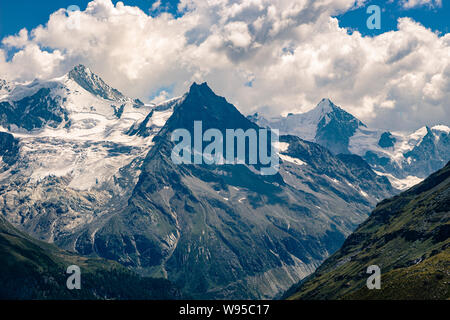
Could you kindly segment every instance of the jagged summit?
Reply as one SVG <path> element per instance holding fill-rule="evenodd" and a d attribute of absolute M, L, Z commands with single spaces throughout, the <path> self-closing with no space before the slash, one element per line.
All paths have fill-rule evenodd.
<path fill-rule="evenodd" d="M 82 64 L 77 64 L 79 65 L 74 66 L 71 70 L 70 72 L 74 72 L 83 73 L 92 73 L 89 67 L 86 66 Z"/>
<path fill-rule="evenodd" d="M 216 95 L 206 82 L 201 83 L 193 82 L 189 89 L 188 94 L 189 95 L 201 95 L 206 97 L 207 96 L 216 96 Z"/>
<path fill-rule="evenodd" d="M 129 100 L 122 93 L 106 84 L 103 79 L 94 73 L 87 67 L 81 64 L 79 64 L 72 69 L 68 74 L 68 77 L 74 81 L 83 88 L 89 92 L 102 98 L 115 101 L 124 101 Z"/>
<path fill-rule="evenodd" d="M 207 82 L 198 83 L 195 81 L 191 84 L 190 89 L 190 90 L 192 89 L 199 88 L 199 89 L 203 88 L 207 88 L 211 90 L 208 85 Z"/>
<path fill-rule="evenodd" d="M 12 90 L 12 86 L 8 81 L 4 79 L 0 79 L 0 98 L 1 100 L 2 96 L 9 94 Z"/>
<path fill-rule="evenodd" d="M 206 82 L 201 83 L 193 82 L 185 96 L 186 96 L 185 101 L 189 101 L 194 105 L 190 107 L 201 108 L 199 109 L 209 108 L 215 105 L 218 100 L 222 101 L 226 101 L 225 98 L 219 96 L 210 88 Z"/>
<path fill-rule="evenodd" d="M 255 124 L 243 116 L 234 105 L 230 104 L 224 97 L 218 95 L 210 88 L 206 82 L 199 84 L 195 81 L 187 92 L 179 102 L 174 109 L 174 116 L 168 121 L 167 126 L 170 130 L 181 127 L 191 129 L 193 125 L 194 121 L 202 121 L 205 128 L 216 128 L 220 129 L 231 128 L 257 128 Z"/>
<path fill-rule="evenodd" d="M 315 141 L 323 145 L 336 154 L 343 153 L 349 153 L 348 147 L 350 137 L 352 137 L 357 129 L 361 127 L 367 127 L 361 121 L 335 104 L 329 99 L 322 99 L 316 108 L 306 113 L 304 116 L 308 122 L 314 124 L 316 130 L 314 140 Z"/>
<path fill-rule="evenodd" d="M 348 149 L 349 139 L 359 127 L 366 127 L 361 121 L 335 104 L 329 98 L 324 98 L 318 103 L 316 107 L 307 112 L 298 114 L 290 114 L 285 117 L 280 117 L 271 119 L 267 119 L 256 114 L 247 118 L 261 126 L 274 128 L 279 130 L 283 134 L 291 134 L 296 135 L 306 140 L 317 142 L 327 147 L 335 154 L 342 153 L 349 153 Z"/>
<path fill-rule="evenodd" d="M 336 105 L 328 98 L 323 98 L 314 108 L 304 113 L 290 113 L 285 117 L 287 118 L 291 117 L 295 118 L 302 117 L 306 115 L 313 121 L 318 123 L 325 115 L 336 112 L 344 112 L 346 111 L 340 108 L 340 107 Z"/>
<path fill-rule="evenodd" d="M 323 98 L 316 107 L 316 109 L 320 110 L 324 114 L 332 112 L 337 109 L 341 109 L 333 103 L 329 98 Z"/>
<path fill-rule="evenodd" d="M 69 78 L 77 82 L 78 84 L 77 80 L 82 79 L 86 79 L 91 77 L 96 78 L 102 81 L 103 83 L 103 80 L 98 76 L 94 73 L 89 68 L 82 64 L 81 64 L 74 66 L 67 74 Z"/>
<path fill-rule="evenodd" d="M 323 117 L 328 116 L 337 120 L 342 121 L 355 121 L 359 123 L 359 125 L 365 126 L 360 120 L 354 117 L 354 116 L 335 104 L 328 98 L 323 98 L 317 105 L 315 108 L 305 113 L 309 115 L 313 119 L 320 123 Z"/>

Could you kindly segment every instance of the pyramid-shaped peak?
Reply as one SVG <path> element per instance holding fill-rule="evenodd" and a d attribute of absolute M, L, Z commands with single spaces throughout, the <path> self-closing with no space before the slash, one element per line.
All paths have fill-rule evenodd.
<path fill-rule="evenodd" d="M 328 98 L 323 98 L 319 103 L 317 106 L 317 110 L 318 109 L 323 113 L 329 113 L 337 109 L 338 107 Z"/>
<path fill-rule="evenodd" d="M 69 75 L 72 74 L 92 74 L 92 71 L 86 66 L 82 64 L 77 64 L 79 65 L 74 66 L 69 73 Z"/>
<path fill-rule="evenodd" d="M 174 108 L 174 112 L 165 126 L 171 130 L 178 128 L 185 128 L 189 130 L 193 129 L 193 125 L 195 121 L 202 121 L 204 129 L 213 128 L 219 129 L 232 128 L 253 128 L 257 126 L 238 111 L 238 109 L 223 97 L 215 94 L 206 82 L 201 83 L 195 82 L 190 86 L 188 93 L 184 97 L 181 103 Z"/>
<path fill-rule="evenodd" d="M 75 66 L 70 70 L 68 74 L 69 78 L 75 81 L 81 85 L 80 81 L 81 82 L 87 81 L 90 82 L 99 82 L 103 84 L 104 82 L 100 77 L 91 71 L 91 69 L 82 64 L 80 64 Z"/>
<path fill-rule="evenodd" d="M 94 73 L 87 67 L 81 64 L 79 64 L 72 69 L 68 74 L 69 78 L 74 81 L 80 86 L 93 94 L 105 99 L 118 101 L 122 101 L 127 99 L 119 91 L 111 87 L 103 81 L 103 79 Z"/>

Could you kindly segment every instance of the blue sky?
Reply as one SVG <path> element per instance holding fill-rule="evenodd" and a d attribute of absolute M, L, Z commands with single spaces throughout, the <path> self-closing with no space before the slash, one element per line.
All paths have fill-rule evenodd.
<path fill-rule="evenodd" d="M 373 0 L 367 2 L 363 7 L 347 12 L 342 15 L 337 16 L 340 22 L 340 26 L 348 28 L 350 30 L 357 30 L 364 35 L 374 35 L 397 29 L 397 19 L 400 17 L 411 17 L 416 21 L 433 30 L 445 33 L 449 33 L 450 9 L 450 4 L 448 0 L 443 0 L 441 8 L 431 8 L 424 6 L 408 9 L 403 9 L 399 1 L 387 1 Z M 16 34 L 23 28 L 32 29 L 40 24 L 45 24 L 48 20 L 49 15 L 53 12 L 61 8 L 66 8 L 71 5 L 78 5 L 83 11 L 90 0 L 29 1 L 31 0 L 16 0 L 12 1 L 0 1 L 0 39 L 6 36 Z M 369 30 L 366 26 L 366 22 L 368 15 L 366 11 L 367 6 L 373 4 L 379 5 L 382 9 L 382 22 L 380 30 Z M 122 0 L 126 5 L 139 6 L 143 11 L 148 13 L 150 8 L 156 0 Z M 161 0 L 162 6 L 172 13 L 177 15 L 176 8 L 178 0 Z M 119 1 L 115 0 L 112 2 L 116 3 Z"/>
<path fill-rule="evenodd" d="M 401 1 L 387 1 L 373 0 L 367 2 L 365 5 L 359 8 L 345 13 L 337 17 L 340 22 L 340 26 L 348 28 L 351 30 L 357 30 L 364 35 L 375 35 L 393 30 L 397 30 L 397 20 L 401 17 L 409 17 L 434 31 L 445 33 L 449 33 L 450 9 L 450 5 L 448 0 L 443 0 L 441 8 L 432 8 L 425 6 L 405 9 L 401 5 Z M 369 5 L 379 5 L 382 11 L 381 16 L 381 29 L 379 30 L 375 29 L 369 30 L 366 25 L 366 21 L 369 16 L 366 12 L 366 10 Z"/>
<path fill-rule="evenodd" d="M 192 82 L 206 82 L 219 94 L 226 97 L 244 113 L 249 114 L 257 111 L 270 116 L 308 111 L 323 98 L 329 98 L 370 126 L 392 130 L 415 130 L 424 125 L 449 124 L 450 68 L 449 0 L 430 0 L 368 1 L 355 10 L 353 0 L 296 1 L 303 6 L 295 6 L 294 0 L 217 0 L 213 1 L 189 0 L 190 12 L 176 13 L 178 0 L 161 0 L 160 10 L 167 10 L 175 15 L 158 15 L 158 10 L 149 12 L 155 0 L 123 0 L 125 5 L 138 6 L 143 11 L 133 10 L 124 6 L 113 6 L 109 0 L 95 0 L 90 10 L 85 10 L 88 0 L 33 1 L 29 0 L 0 1 L 0 78 L 20 82 L 59 77 L 79 63 L 85 64 L 112 86 L 127 95 L 148 102 L 182 95 Z M 381 30 L 368 30 L 366 23 L 369 16 L 366 12 L 369 5 L 379 5 L 381 9 Z M 62 11 L 52 16 L 50 25 L 36 33 L 18 32 L 25 27 L 29 31 L 48 22 L 50 13 L 76 4 L 84 12 L 68 15 Z M 328 17 L 338 14 L 338 23 Z"/>
<path fill-rule="evenodd" d="M 90 0 L 68 0 L 48 1 L 16 0 L 10 1 L 2 0 L 0 3 L 0 39 L 8 35 L 12 35 L 17 33 L 23 28 L 30 30 L 41 24 L 45 24 L 48 20 L 49 15 L 61 8 L 66 8 L 71 5 L 75 5 L 79 6 L 81 10 L 85 9 Z M 123 3 L 127 5 L 140 7 L 144 12 L 148 13 L 155 0 L 122 0 Z M 178 0 L 162 0 L 161 3 L 163 7 L 167 7 L 169 11 L 175 14 Z M 115 5 L 119 0 L 113 0 Z"/>

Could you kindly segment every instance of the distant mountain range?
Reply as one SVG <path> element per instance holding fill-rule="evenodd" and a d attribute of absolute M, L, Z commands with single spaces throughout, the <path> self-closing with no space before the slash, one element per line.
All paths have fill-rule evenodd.
<path fill-rule="evenodd" d="M 293 299 L 449 299 L 450 295 L 450 183 L 450 161 L 444 168 L 434 173 L 424 181 L 399 195 L 381 202 L 366 221 L 353 233 L 346 240 L 342 247 L 319 267 L 315 273 L 289 291 L 286 296 Z M 369 276 L 366 271 L 369 265 L 378 265 L 381 269 L 381 290 L 369 290 L 366 286 L 366 280 Z"/>
<path fill-rule="evenodd" d="M 0 153 L 2 157 L 0 175 L 0 207 L 2 215 L 15 225 L 33 236 L 88 257 L 101 257 L 116 261 L 140 274 L 166 278 L 175 283 L 195 298 L 273 298 L 312 272 L 323 260 L 340 247 L 347 235 L 366 218 L 375 204 L 395 192 L 387 179 L 376 174 L 361 157 L 353 155 L 334 155 L 321 145 L 290 135 L 280 136 L 280 170 L 275 176 L 261 176 L 252 165 L 174 165 L 170 158 L 171 147 L 170 133 L 179 127 L 191 130 L 194 120 L 202 120 L 204 129 L 259 128 L 223 98 L 214 94 L 207 84 L 193 84 L 185 95 L 157 105 L 146 105 L 115 90 L 84 66 L 77 66 L 65 76 L 48 81 L 35 81 L 24 84 L 3 84 L 0 99 Z"/>
<path fill-rule="evenodd" d="M 388 177 L 393 186 L 400 190 L 404 190 L 421 181 L 435 171 L 443 167 L 450 159 L 450 127 L 443 125 L 439 125 L 432 127 L 423 127 L 412 133 L 393 132 L 371 129 L 352 115 L 336 105 L 328 99 L 323 99 L 316 107 L 308 112 L 299 114 L 290 114 L 285 117 L 280 117 L 268 119 L 257 113 L 247 118 L 262 126 L 280 129 L 280 133 L 295 135 L 303 139 L 315 142 L 326 147 L 335 154 L 354 154 L 363 157 L 378 174 Z"/>

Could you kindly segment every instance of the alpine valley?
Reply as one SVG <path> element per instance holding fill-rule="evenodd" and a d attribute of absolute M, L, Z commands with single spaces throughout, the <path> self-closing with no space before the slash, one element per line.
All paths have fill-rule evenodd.
<path fill-rule="evenodd" d="M 348 237 L 342 247 L 319 267 L 315 273 L 297 286 L 292 287 L 285 296 L 291 299 L 375 299 L 393 300 L 397 299 L 408 300 L 448 300 L 450 296 L 450 173 L 450 161 L 444 168 L 434 173 L 421 183 L 394 197 L 380 202 L 371 215 L 353 234 Z M 381 284 L 379 290 L 369 290 L 366 286 L 366 268 L 371 265 L 378 265 L 381 269 Z"/>
<path fill-rule="evenodd" d="M 443 167 L 450 158 L 449 128 L 445 126 L 425 127 L 412 134 L 391 133 L 368 129 L 363 123 L 328 100 L 322 101 L 309 113 L 268 120 L 258 115 L 246 117 L 224 98 L 215 94 L 207 84 L 194 83 L 184 95 L 156 105 L 127 97 L 107 84 L 87 67 L 79 65 L 62 77 L 46 81 L 36 80 L 29 83 L 11 83 L 0 80 L 0 210 L 8 236 L 23 237 L 19 246 L 32 246 L 42 258 L 46 254 L 60 257 L 56 265 L 60 266 L 67 260 L 93 261 L 104 266 L 107 258 L 120 274 L 129 268 L 132 277 L 142 276 L 146 285 L 168 286 L 176 299 L 184 294 L 197 299 L 271 299 L 280 296 L 289 288 L 311 274 L 327 258 L 339 249 L 346 239 L 369 215 L 376 204 Z M 181 127 L 193 133 L 195 121 L 202 121 L 203 129 L 255 129 L 268 126 L 280 129 L 279 155 L 281 163 L 276 175 L 261 175 L 253 164 L 221 165 L 174 164 L 171 159 L 172 148 L 171 133 Z M 1 247 L 1 256 L 16 255 L 10 241 Z M 165 278 L 166 282 L 156 284 L 154 278 Z M 121 297 L 126 294 L 120 293 L 107 296 Z"/>

